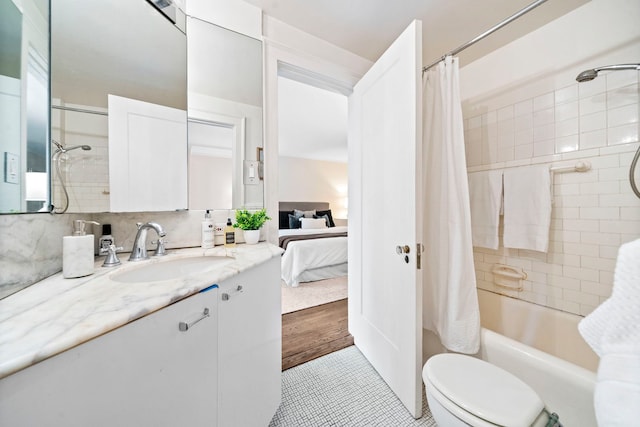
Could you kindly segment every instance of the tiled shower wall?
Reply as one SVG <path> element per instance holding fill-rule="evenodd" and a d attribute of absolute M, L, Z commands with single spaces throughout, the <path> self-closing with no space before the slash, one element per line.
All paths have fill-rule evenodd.
<path fill-rule="evenodd" d="M 478 287 L 556 309 L 585 316 L 611 295 L 616 256 L 620 244 L 640 238 L 640 200 L 633 195 L 628 179 L 629 167 L 639 143 L 639 97 L 638 72 L 624 71 L 605 74 L 588 83 L 571 83 L 546 93 L 528 93 L 529 97 L 508 105 L 499 105 L 501 98 L 487 99 L 465 106 L 465 138 L 468 172 L 546 163 L 555 166 L 570 166 L 581 160 L 590 162 L 592 167 L 588 172 L 553 173 L 553 204 L 549 248 L 547 253 L 501 247 L 497 250 L 474 248 L 474 254 Z M 494 284 L 492 268 L 496 262 L 522 268 L 528 274 L 521 291 L 508 290 Z M 635 178 L 640 182 L 640 170 Z"/>
<path fill-rule="evenodd" d="M 84 213 L 99 212 L 108 212 L 110 207 L 109 184 L 108 121 L 107 115 L 52 109 L 52 138 L 67 147 L 78 145 L 88 145 L 93 148 L 87 152 L 78 148 L 60 156 L 60 174 L 64 180 L 69 200 L 68 212 Z M 56 164 L 52 162 L 52 204 L 59 209 L 64 207 L 65 197 L 61 186 Z M 91 106 L 71 105 L 71 107 L 106 113 L 106 110 Z"/>

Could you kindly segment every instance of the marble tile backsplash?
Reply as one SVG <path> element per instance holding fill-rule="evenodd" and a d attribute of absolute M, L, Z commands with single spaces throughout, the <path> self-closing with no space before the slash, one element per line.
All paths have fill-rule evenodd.
<path fill-rule="evenodd" d="M 204 217 L 204 211 L 121 213 L 65 214 L 61 215 L 43 214 L 0 215 L 0 299 L 5 297 L 62 270 L 62 237 L 71 234 L 73 221 L 77 219 L 92 220 L 104 224 L 111 224 L 116 245 L 123 247 L 124 252 L 130 251 L 137 231 L 136 223 L 154 221 L 162 225 L 166 232 L 167 249 L 194 247 L 201 245 L 201 222 Z M 228 217 L 235 218 L 235 211 L 226 209 L 212 211 L 213 223 L 225 223 Z M 94 226 L 86 230 L 95 235 L 96 246 L 102 230 L 100 226 Z M 149 232 L 147 241 L 149 250 L 155 247 L 150 242 L 158 237 Z M 236 232 L 237 241 L 242 241 L 242 233 Z M 215 244 L 223 243 L 220 237 Z"/>
<path fill-rule="evenodd" d="M 74 214 L 62 215 L 43 214 L 0 215 L 0 299 L 60 271 L 62 267 L 62 236 L 69 235 L 72 228 L 72 221 L 76 219 L 84 219 L 85 215 Z"/>

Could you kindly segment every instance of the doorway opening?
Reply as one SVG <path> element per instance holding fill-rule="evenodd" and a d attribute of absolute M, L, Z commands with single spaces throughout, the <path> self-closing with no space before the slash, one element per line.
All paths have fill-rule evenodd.
<path fill-rule="evenodd" d="M 283 306 L 283 370 L 338 350 L 353 344 L 353 338 L 348 331 L 347 304 L 347 254 L 346 250 L 348 177 L 347 156 L 348 118 L 348 99 L 344 90 L 338 90 L 311 73 L 288 65 L 280 65 L 278 76 L 278 200 L 289 206 L 311 206 L 315 203 L 326 203 L 330 212 L 322 230 L 304 230 L 280 229 L 279 235 L 284 236 L 298 232 L 312 234 L 329 233 L 344 234 L 340 243 L 337 237 L 312 239 L 290 243 L 288 256 L 295 257 L 296 245 L 304 245 L 309 266 L 306 271 L 287 272 L 288 266 L 283 262 L 282 298 Z M 315 209 L 306 216 L 322 221 L 318 214 L 325 212 Z"/>

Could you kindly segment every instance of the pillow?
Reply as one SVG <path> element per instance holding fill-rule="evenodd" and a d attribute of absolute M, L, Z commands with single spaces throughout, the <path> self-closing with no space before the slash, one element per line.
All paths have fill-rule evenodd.
<path fill-rule="evenodd" d="M 321 217 L 325 215 L 327 215 L 328 219 L 327 223 L 328 225 L 328 227 L 335 227 L 335 223 L 332 217 L 331 209 L 327 210 L 319 211 L 316 211 L 316 216 Z"/>
<path fill-rule="evenodd" d="M 326 222 L 324 218 L 306 218 L 302 217 L 304 218 L 300 218 L 299 222 L 301 223 L 301 228 L 304 229 L 320 229 L 325 228 L 327 227 Z"/>
<path fill-rule="evenodd" d="M 288 228 L 291 229 L 297 229 L 301 228 L 301 226 L 300 217 L 298 217 L 294 215 L 289 214 L 288 217 Z"/>
<path fill-rule="evenodd" d="M 296 209 L 294 209 L 294 215 L 298 217 L 313 218 L 314 215 L 316 215 L 316 210 L 312 210 L 304 211 Z"/>
<path fill-rule="evenodd" d="M 326 227 L 330 227 L 329 226 L 330 223 L 328 215 L 324 214 L 326 215 L 314 215 L 314 218 L 319 219 L 324 219 L 325 221 Z"/>
<path fill-rule="evenodd" d="M 288 229 L 290 228 L 288 215 L 293 214 L 293 211 L 279 211 L 279 229 Z"/>

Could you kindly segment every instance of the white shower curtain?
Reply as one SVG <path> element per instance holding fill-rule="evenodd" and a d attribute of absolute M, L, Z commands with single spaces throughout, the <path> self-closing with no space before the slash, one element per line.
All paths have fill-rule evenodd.
<path fill-rule="evenodd" d="M 423 79 L 424 125 L 423 141 L 424 147 L 424 198 L 425 202 L 424 233 L 425 250 L 423 273 L 424 286 L 423 315 L 423 326 L 436 333 L 445 347 L 452 351 L 473 354 L 479 350 L 480 336 L 480 323 L 471 235 L 470 208 L 465 155 L 462 113 L 459 90 L 458 59 L 449 56 L 427 72 Z"/>

